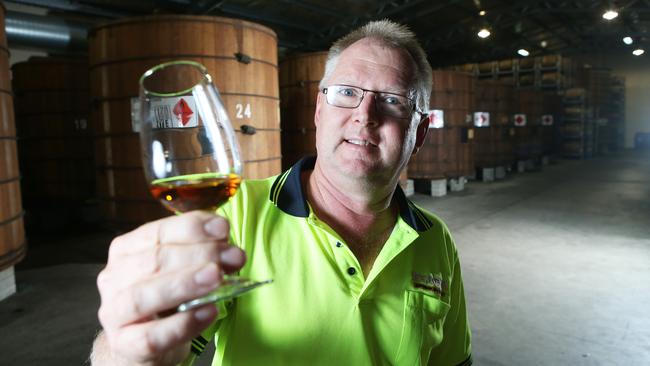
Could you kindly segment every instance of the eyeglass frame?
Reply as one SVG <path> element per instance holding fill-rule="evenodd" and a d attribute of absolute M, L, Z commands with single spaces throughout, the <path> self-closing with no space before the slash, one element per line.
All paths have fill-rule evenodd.
<path fill-rule="evenodd" d="M 344 84 L 332 84 L 331 86 L 325 87 L 320 90 L 322 93 L 326 95 L 326 100 L 327 104 L 338 108 L 353 109 L 358 108 L 361 104 L 366 93 L 369 92 L 375 93 L 375 99 L 378 94 L 383 94 L 394 95 L 406 98 L 410 102 L 411 106 L 411 116 L 407 117 L 402 117 L 392 116 L 390 117 L 401 119 L 407 119 L 411 118 L 413 112 L 419 113 L 421 117 L 428 116 L 428 114 L 417 110 L 416 101 L 409 97 L 405 95 L 396 93 L 366 89 L 356 86 Z M 327 98 L 328 93 L 327 92 L 329 88 L 335 86 L 349 87 L 362 90 L 362 94 L 357 105 L 353 107 L 349 107 L 341 106 L 330 104 L 328 97 Z"/>

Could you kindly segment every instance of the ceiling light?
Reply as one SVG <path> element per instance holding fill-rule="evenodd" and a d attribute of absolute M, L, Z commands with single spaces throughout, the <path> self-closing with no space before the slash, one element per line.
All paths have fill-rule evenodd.
<path fill-rule="evenodd" d="M 480 16 L 484 16 L 486 15 L 486 11 L 485 10 L 481 10 L 479 13 Z"/>
<path fill-rule="evenodd" d="M 546 48 L 547 46 L 547 41 L 543 40 L 540 42 L 540 46 L 543 48 Z"/>
<path fill-rule="evenodd" d="M 639 48 L 640 49 L 635 49 L 632 53 L 634 54 L 632 55 L 638 56 L 643 55 L 645 51 L 644 50 Z"/>
<path fill-rule="evenodd" d="M 489 30 L 485 28 L 483 28 L 477 33 L 478 37 L 479 37 L 484 39 L 490 36 L 491 34 Z"/>
<path fill-rule="evenodd" d="M 522 48 L 517 51 L 518 54 L 524 57 L 525 57 L 529 56 L 530 52 L 525 49 Z"/>
<path fill-rule="evenodd" d="M 618 12 L 617 12 L 613 10 L 608 10 L 604 13 L 603 13 L 602 17 L 607 20 L 612 20 L 617 17 L 618 17 Z"/>
<path fill-rule="evenodd" d="M 633 43 L 633 39 L 631 37 L 627 36 L 623 38 L 623 42 L 628 45 L 631 45 Z"/>

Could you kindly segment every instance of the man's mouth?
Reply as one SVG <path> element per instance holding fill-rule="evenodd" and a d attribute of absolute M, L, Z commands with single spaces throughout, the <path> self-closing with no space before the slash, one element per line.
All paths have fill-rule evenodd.
<path fill-rule="evenodd" d="M 366 147 L 369 146 L 376 146 L 367 140 L 355 139 L 346 139 L 345 141 L 352 144 Z"/>

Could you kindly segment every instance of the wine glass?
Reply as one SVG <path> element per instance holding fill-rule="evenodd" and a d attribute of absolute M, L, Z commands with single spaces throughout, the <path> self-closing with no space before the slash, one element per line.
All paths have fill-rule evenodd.
<path fill-rule="evenodd" d="M 178 214 L 194 210 L 204 210 L 213 212 L 235 194 L 241 182 L 242 162 L 235 133 L 218 91 L 205 67 L 198 62 L 181 60 L 160 64 L 146 71 L 140 79 L 140 99 L 141 116 L 140 137 L 144 170 L 151 194 L 171 211 Z M 235 275 L 224 275 L 221 286 L 207 296 L 181 304 L 177 310 L 184 311 L 206 304 L 233 298 L 272 281 L 254 281 Z"/>

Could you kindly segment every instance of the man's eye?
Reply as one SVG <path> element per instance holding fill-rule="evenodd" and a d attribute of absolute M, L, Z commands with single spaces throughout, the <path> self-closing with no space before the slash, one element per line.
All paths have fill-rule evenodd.
<path fill-rule="evenodd" d="M 342 88 L 340 89 L 339 89 L 338 93 L 344 96 L 351 97 L 356 95 L 356 93 L 354 89 L 350 88 Z"/>
<path fill-rule="evenodd" d="M 382 100 L 382 102 L 387 104 L 394 105 L 400 105 L 401 103 L 401 102 L 398 97 L 392 96 L 384 96 Z"/>

